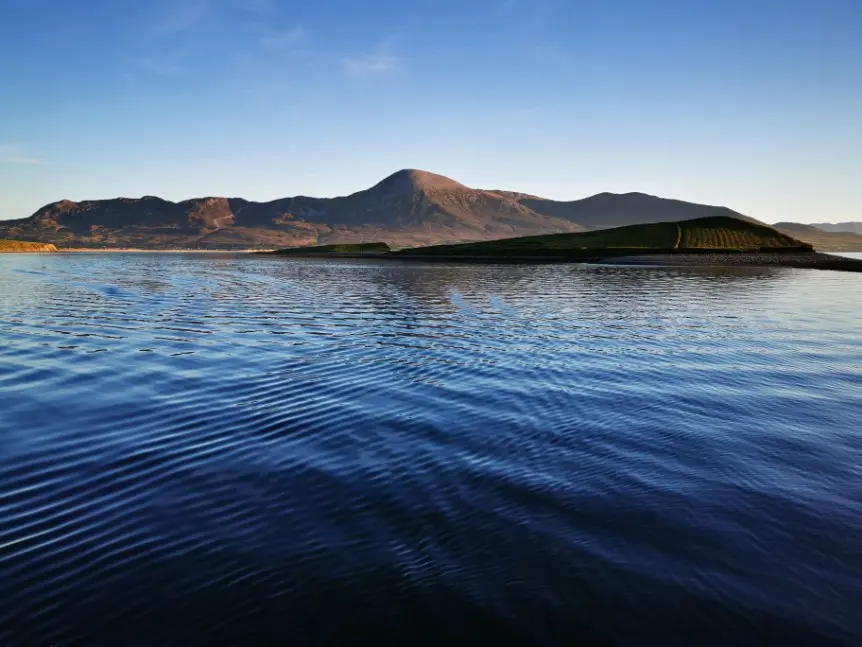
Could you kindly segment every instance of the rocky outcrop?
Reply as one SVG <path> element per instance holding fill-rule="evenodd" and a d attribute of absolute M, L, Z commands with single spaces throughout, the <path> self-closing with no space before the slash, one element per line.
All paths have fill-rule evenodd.
<path fill-rule="evenodd" d="M 0 253 L 29 252 L 29 253 L 38 252 L 57 252 L 56 246 L 52 244 L 48 244 L 32 242 L 12 240 L 6 240 L 4 239 L 0 241 Z"/>

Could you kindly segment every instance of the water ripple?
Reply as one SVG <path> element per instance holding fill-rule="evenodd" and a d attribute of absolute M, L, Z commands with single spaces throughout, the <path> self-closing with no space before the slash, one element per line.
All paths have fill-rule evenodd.
<path fill-rule="evenodd" d="M 776 268 L 646 268 L 299 261 L 226 255 L 60 254 L 0 256 L 0 645 L 127 644 L 460 644 L 488 638 L 508 644 L 858 644 L 862 639 L 862 486 L 862 343 L 858 276 Z"/>

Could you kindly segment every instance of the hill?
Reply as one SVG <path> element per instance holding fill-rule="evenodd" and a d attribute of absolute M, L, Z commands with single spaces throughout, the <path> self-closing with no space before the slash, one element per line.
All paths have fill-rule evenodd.
<path fill-rule="evenodd" d="M 532 257 L 569 257 L 606 256 L 651 253 L 672 253 L 718 251 L 747 251 L 751 252 L 812 251 L 811 247 L 770 227 L 728 216 L 717 216 L 686 221 L 655 223 L 626 226 L 612 229 L 580 233 L 523 237 L 467 244 L 433 246 L 403 250 L 395 253 L 402 256 L 493 257 L 525 258 Z"/>
<path fill-rule="evenodd" d="M 15 240 L 0 239 L 0 253 L 9 252 L 53 252 L 57 251 L 55 245 Z"/>
<path fill-rule="evenodd" d="M 845 252 L 862 252 L 862 235 L 848 232 L 830 231 L 824 231 L 817 226 L 788 222 L 782 222 L 773 226 L 778 230 L 814 246 L 820 251 Z"/>
<path fill-rule="evenodd" d="M 657 222 L 715 216 L 745 217 L 729 209 L 660 198 L 639 193 L 616 194 L 606 193 L 566 203 L 510 191 L 473 189 L 448 178 L 428 172 L 408 169 L 391 175 L 369 189 L 337 198 L 292 197 L 266 202 L 254 202 L 238 198 L 210 197 L 174 202 L 151 196 L 75 202 L 65 200 L 47 205 L 28 218 L 0 223 L 0 235 L 73 247 L 226 248 L 281 247 L 382 241 L 398 246 L 478 241 L 521 236 L 579 232 L 645 222 Z"/>
<path fill-rule="evenodd" d="M 819 229 L 829 232 L 844 232 L 862 235 L 862 222 L 858 222 L 850 221 L 851 222 L 829 223 L 813 223 L 813 226 Z"/>

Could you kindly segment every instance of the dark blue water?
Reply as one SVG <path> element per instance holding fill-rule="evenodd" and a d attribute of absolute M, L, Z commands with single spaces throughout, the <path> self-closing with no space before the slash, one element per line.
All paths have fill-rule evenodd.
<path fill-rule="evenodd" d="M 862 274 L 772 268 L 698 269 L 555 266 L 496 266 L 303 261 L 219 254 L 0 255 L 0 645 L 89 644 L 472 644 L 481 639 L 511 644 L 862 645 Z"/>

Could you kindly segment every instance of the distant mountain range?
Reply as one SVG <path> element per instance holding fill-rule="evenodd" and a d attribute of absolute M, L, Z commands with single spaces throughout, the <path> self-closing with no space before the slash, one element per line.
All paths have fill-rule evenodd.
<path fill-rule="evenodd" d="M 254 248 L 383 241 L 393 246 L 404 246 L 476 241 L 519 236 L 586 231 L 625 225 L 721 216 L 725 215 L 757 222 L 725 207 L 702 205 L 636 193 L 618 194 L 604 193 L 576 201 L 555 201 L 517 192 L 469 188 L 449 178 L 420 170 L 401 170 L 370 188 L 347 196 L 334 198 L 292 197 L 257 203 L 239 198 L 210 197 L 174 202 L 151 196 L 75 202 L 65 200 L 47 205 L 28 218 L 0 222 L 0 237 L 56 244 L 60 247 L 209 248 Z M 789 235 L 805 239 L 794 232 Z"/>
<path fill-rule="evenodd" d="M 862 222 L 842 222 L 838 223 L 814 223 L 813 226 L 825 231 L 832 232 L 848 232 L 862 235 Z"/>
<path fill-rule="evenodd" d="M 781 222 L 773 226 L 781 232 L 813 245 L 817 249 L 821 251 L 842 252 L 862 252 L 862 235 L 845 230 L 826 231 L 822 229 L 822 225 L 812 225 L 789 222 Z M 846 225 L 855 223 L 842 223 Z"/>

